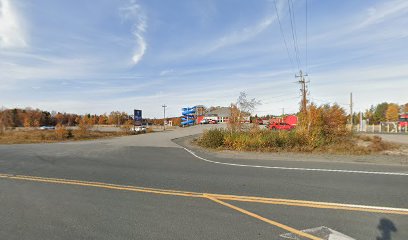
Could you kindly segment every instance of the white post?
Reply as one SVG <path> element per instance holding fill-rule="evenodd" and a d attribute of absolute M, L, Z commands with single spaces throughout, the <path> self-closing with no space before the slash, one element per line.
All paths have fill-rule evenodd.
<path fill-rule="evenodd" d="M 363 121 L 362 112 L 360 112 L 359 116 L 360 130 L 360 131 L 364 131 L 363 126 Z"/>

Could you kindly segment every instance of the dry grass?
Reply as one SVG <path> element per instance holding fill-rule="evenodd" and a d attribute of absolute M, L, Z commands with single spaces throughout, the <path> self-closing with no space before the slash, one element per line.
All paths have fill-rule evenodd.
<path fill-rule="evenodd" d="M 367 149 L 371 152 L 381 152 L 383 151 L 396 149 L 399 147 L 398 144 L 395 144 L 383 141 L 381 137 L 377 136 L 370 136 L 362 135 L 358 135 L 354 137 L 356 138 L 354 139 L 362 141 L 366 143 L 365 145 Z"/>
<path fill-rule="evenodd" d="M 217 149 L 225 149 L 243 151 L 280 152 L 318 152 L 342 154 L 368 154 L 377 152 L 381 152 L 395 148 L 393 145 L 386 143 L 379 137 L 359 137 L 354 135 L 346 128 L 347 118 L 346 111 L 337 104 L 331 105 L 323 105 L 319 107 L 312 103 L 308 105 L 307 109 L 299 114 L 299 120 L 297 128 L 291 131 L 279 131 L 261 130 L 255 126 L 247 129 L 240 128 L 239 121 L 230 123 L 227 130 L 223 129 L 213 129 L 205 132 L 197 142 L 203 147 Z M 240 112 L 232 107 L 230 119 L 236 119 L 236 113 Z"/>
<path fill-rule="evenodd" d="M 12 130 L 8 130 L 0 134 L 0 144 L 16 144 L 39 143 L 47 143 L 69 141 L 89 140 L 103 138 L 115 137 L 119 136 L 130 135 L 130 132 L 109 132 L 89 131 L 85 134 L 80 130 L 67 130 L 64 128 L 58 128 L 55 130 L 22 130 L 16 131 Z"/>
<path fill-rule="evenodd" d="M 248 131 L 232 131 L 221 129 L 212 129 L 205 132 L 197 141 L 199 145 L 207 148 L 218 149 L 223 149 L 243 151 L 278 152 L 297 152 L 345 154 L 352 154 L 359 155 L 380 152 L 396 147 L 383 141 L 378 137 L 372 137 L 362 139 L 358 136 L 350 134 L 332 135 L 323 138 L 317 134 L 317 136 L 304 130 L 299 129 L 292 131 L 273 131 L 252 129 Z M 359 141 L 365 141 L 365 144 L 358 144 Z"/>

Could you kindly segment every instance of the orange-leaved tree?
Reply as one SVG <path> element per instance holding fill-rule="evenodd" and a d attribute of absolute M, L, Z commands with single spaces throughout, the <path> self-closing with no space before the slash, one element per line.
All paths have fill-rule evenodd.
<path fill-rule="evenodd" d="M 398 121 L 399 115 L 399 106 L 397 104 L 393 103 L 389 103 L 385 114 L 386 116 L 386 120 L 389 121 Z"/>

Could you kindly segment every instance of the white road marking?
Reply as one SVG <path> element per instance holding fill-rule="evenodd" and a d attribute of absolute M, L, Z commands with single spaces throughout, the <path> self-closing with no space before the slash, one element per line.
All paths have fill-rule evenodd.
<path fill-rule="evenodd" d="M 211 163 L 225 165 L 241 167 L 259 168 L 268 169 L 292 170 L 299 171 L 307 171 L 326 172 L 347 173 L 365 174 L 384 175 L 404 176 L 408 176 L 408 173 L 400 172 L 386 172 L 364 171 L 353 170 L 335 169 L 329 169 L 309 168 L 305 168 L 283 167 L 270 166 L 258 165 L 248 165 L 242 164 L 228 163 L 209 160 L 199 156 L 192 151 L 186 148 L 184 148 L 184 149 L 195 157 L 201 160 Z"/>
<path fill-rule="evenodd" d="M 320 227 L 303 230 L 301 231 L 312 235 L 321 237 L 322 239 L 339 240 L 355 240 L 355 239 L 351 237 L 339 232 L 324 226 Z M 283 238 L 292 239 L 296 240 L 300 238 L 299 237 L 292 233 L 288 233 L 286 234 L 279 235 Z"/>

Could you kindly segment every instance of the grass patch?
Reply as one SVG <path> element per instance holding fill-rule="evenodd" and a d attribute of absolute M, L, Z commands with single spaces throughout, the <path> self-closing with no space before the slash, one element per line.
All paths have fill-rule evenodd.
<path fill-rule="evenodd" d="M 39 143 L 46 143 L 59 142 L 70 141 L 89 140 L 103 138 L 115 137 L 129 135 L 133 133 L 120 131 L 118 132 L 112 132 L 90 131 L 74 130 L 66 129 L 62 127 L 58 127 L 55 131 L 51 130 L 8 130 L 0 134 L 0 144 L 16 144 Z"/>
<path fill-rule="evenodd" d="M 197 142 L 202 147 L 214 149 L 223 149 L 243 151 L 278 152 L 320 152 L 340 154 L 368 154 L 391 149 L 395 146 L 384 142 L 379 136 L 369 137 L 364 136 L 363 139 L 348 132 L 343 132 L 340 134 L 327 136 L 313 132 L 309 132 L 305 130 L 299 129 L 291 131 L 271 131 L 266 129 L 262 130 L 253 129 L 248 131 L 233 131 L 225 129 L 212 129 L 204 132 Z M 359 144 L 359 141 L 364 141 L 366 144 Z"/>

